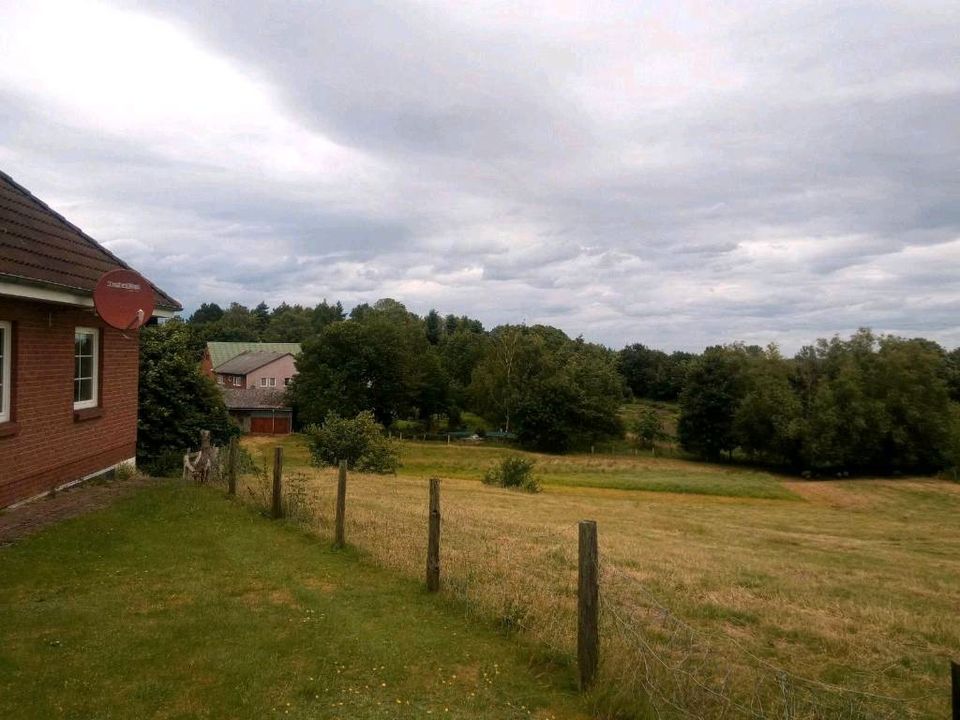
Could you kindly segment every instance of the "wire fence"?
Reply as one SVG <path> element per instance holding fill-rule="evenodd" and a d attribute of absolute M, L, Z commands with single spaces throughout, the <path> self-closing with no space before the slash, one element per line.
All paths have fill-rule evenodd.
<path fill-rule="evenodd" d="M 630 670 L 629 685 L 641 688 L 654 717 L 743 718 L 796 720 L 838 718 L 889 720 L 922 716 L 917 704 L 880 693 L 849 688 L 804 677 L 772 663 L 729 636 L 712 635 L 684 620 L 657 598 L 630 573 L 608 563 L 601 563 L 602 609 L 608 635 L 616 637 L 638 661 Z M 718 662 L 717 648 L 723 644 L 734 645 L 734 653 L 723 653 L 723 658 L 737 657 L 736 664 Z M 869 687 L 871 678 L 862 678 Z"/>
<path fill-rule="evenodd" d="M 904 700 L 874 690 L 883 683 L 880 673 L 862 673 L 855 689 L 803 676 L 778 665 L 727 633 L 712 632 L 690 622 L 668 606 L 631 570 L 603 560 L 602 526 L 599 572 L 601 660 L 599 677 L 592 694 L 599 709 L 609 717 L 786 720 L 886 720 L 930 717 L 930 707 L 943 707 L 942 692 Z M 467 612 L 521 634 L 549 660 L 572 667 L 577 656 L 577 524 L 554 526 L 499 516 L 494 509 L 467 506 L 445 499 L 442 506 L 442 587 Z M 377 564 L 417 579 L 424 576 L 427 548 L 427 485 L 350 473 L 345 526 L 346 540 Z M 282 481 L 284 515 L 305 525 L 320 536 L 333 538 L 337 487 L 336 470 L 286 473 Z M 238 496 L 267 512 L 273 504 L 267 460 L 239 480 Z"/>

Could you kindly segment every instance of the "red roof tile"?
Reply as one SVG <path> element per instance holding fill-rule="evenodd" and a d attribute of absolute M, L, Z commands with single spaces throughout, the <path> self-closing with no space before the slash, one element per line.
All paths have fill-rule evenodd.
<path fill-rule="evenodd" d="M 64 287 L 83 294 L 92 293 L 101 274 L 116 268 L 130 268 L 127 264 L 41 201 L 3 172 L 0 172 L 0 278 L 5 276 L 25 282 Z M 182 310 L 179 302 L 151 283 L 155 293 L 157 307 L 168 310 Z"/>

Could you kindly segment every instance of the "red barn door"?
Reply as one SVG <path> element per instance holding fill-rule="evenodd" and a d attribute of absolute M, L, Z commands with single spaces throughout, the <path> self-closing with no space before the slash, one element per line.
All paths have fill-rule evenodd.
<path fill-rule="evenodd" d="M 289 415 L 266 416 L 254 416 L 250 418 L 250 432 L 256 434 L 288 434 L 291 430 L 290 419 Z"/>

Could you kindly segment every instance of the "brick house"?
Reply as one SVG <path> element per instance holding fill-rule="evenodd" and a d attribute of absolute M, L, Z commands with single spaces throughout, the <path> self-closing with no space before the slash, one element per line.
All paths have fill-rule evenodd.
<path fill-rule="evenodd" d="M 301 345 L 297 343 L 271 342 L 231 342 L 211 341 L 206 344 L 201 364 L 202 371 L 223 386 L 242 388 L 255 386 L 266 387 L 282 387 L 296 374 L 295 359 L 301 352 Z M 235 366 L 230 362 L 242 355 L 247 356 L 247 363 Z M 278 360 L 276 365 L 269 367 L 263 366 Z M 269 377 L 274 377 L 274 384 L 270 385 Z M 268 378 L 265 384 L 260 383 L 261 378 Z M 256 359 L 263 359 L 262 363 L 256 364 Z"/>
<path fill-rule="evenodd" d="M 265 388 L 282 388 L 289 385 L 296 373 L 295 356 L 291 353 L 246 351 L 215 367 L 214 374 L 218 384 L 225 387 L 246 388 L 260 387 Z"/>
<path fill-rule="evenodd" d="M 206 345 L 201 365 L 203 372 L 216 380 L 222 391 L 229 414 L 246 433 L 269 434 L 288 434 L 292 428 L 292 410 L 285 400 L 285 389 L 296 375 L 296 359 L 301 351 L 300 343 L 225 342 L 211 341 Z"/>
<path fill-rule="evenodd" d="M 137 425 L 139 344 L 138 330 L 121 332 L 106 325 L 95 313 L 92 292 L 102 273 L 129 266 L 0 171 L 0 508 L 108 471 L 122 464 L 135 462 Z M 153 285 L 156 307 L 153 317 L 170 317 L 182 308 L 177 301 Z"/>

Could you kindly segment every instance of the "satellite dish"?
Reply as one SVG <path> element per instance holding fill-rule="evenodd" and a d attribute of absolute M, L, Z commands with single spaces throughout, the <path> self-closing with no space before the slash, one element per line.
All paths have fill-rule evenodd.
<path fill-rule="evenodd" d="M 140 327 L 152 316 L 155 305 L 154 291 L 150 283 L 135 271 L 121 268 L 110 271 L 101 276 L 93 293 L 94 303 L 98 314 L 108 325 L 121 330 L 132 330 Z"/>

